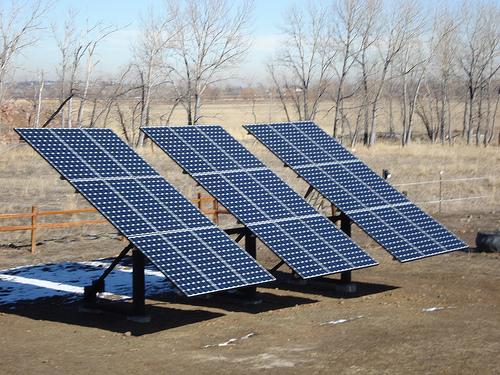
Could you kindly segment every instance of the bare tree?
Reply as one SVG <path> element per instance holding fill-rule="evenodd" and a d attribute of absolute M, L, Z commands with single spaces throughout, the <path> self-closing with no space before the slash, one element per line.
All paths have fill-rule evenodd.
<path fill-rule="evenodd" d="M 500 69 L 497 59 L 500 52 L 500 9 L 496 4 L 483 2 L 481 1 L 474 6 L 468 5 L 463 30 L 463 39 L 461 49 L 460 65 L 466 76 L 467 98 L 464 113 L 464 121 L 463 132 L 466 137 L 468 146 L 473 144 L 474 130 L 476 131 L 476 143 L 479 144 L 482 133 L 482 119 L 484 116 L 480 99 L 482 91 L 488 86 L 488 82 L 495 76 Z"/>
<path fill-rule="evenodd" d="M 188 124 L 197 124 L 201 117 L 202 96 L 207 87 L 223 80 L 231 77 L 231 70 L 242 62 L 250 46 L 249 32 L 253 21 L 253 1 L 245 0 L 241 5 L 235 8 L 230 0 L 167 0 L 167 13 L 178 12 L 169 34 L 173 37 L 173 44 L 165 65 L 165 70 L 186 111 Z"/>
<path fill-rule="evenodd" d="M 330 78 L 329 74 L 336 51 L 331 48 L 333 44 L 331 41 L 332 33 L 330 20 L 326 7 L 318 7 L 309 2 L 306 11 L 294 4 L 283 13 L 281 29 L 286 39 L 284 46 L 278 53 L 274 62 L 267 66 L 288 117 L 289 112 L 286 106 L 288 97 L 292 101 L 299 120 L 313 120 L 317 113 L 319 104 L 327 89 Z"/>
<path fill-rule="evenodd" d="M 268 61 L 266 65 L 269 74 L 272 81 L 272 83 L 276 90 L 276 92 L 286 115 L 287 121 L 292 121 L 288 109 L 286 97 L 286 92 L 283 83 L 286 82 L 286 74 L 281 71 L 279 66 L 278 66 L 272 61 Z M 269 116 L 271 119 L 271 111 Z M 272 97 L 272 91 L 271 94 Z"/>
<path fill-rule="evenodd" d="M 52 33 L 61 54 L 61 59 L 59 65 L 56 67 L 56 71 L 59 78 L 59 99 L 61 104 L 70 94 L 71 88 L 67 87 L 67 75 L 70 74 L 70 69 L 72 50 L 77 41 L 78 35 L 76 31 L 75 18 L 78 13 L 70 9 L 67 13 L 66 17 L 63 21 L 62 30 L 60 33 L 59 26 L 56 21 L 52 25 Z M 61 122 L 64 127 L 66 123 L 66 112 L 64 106 L 61 110 Z"/>
<path fill-rule="evenodd" d="M 66 18 L 63 23 L 62 34 L 60 31 L 57 24 L 52 25 L 53 34 L 61 53 L 61 59 L 57 71 L 60 81 L 60 103 L 64 102 L 69 97 L 67 111 L 61 107 L 62 117 L 62 126 L 72 127 L 73 98 L 77 87 L 77 79 L 79 71 L 81 67 L 82 61 L 88 49 L 91 45 L 91 42 L 87 40 L 87 33 L 82 31 L 78 31 L 76 24 L 77 12 L 70 10 Z"/>
<path fill-rule="evenodd" d="M 116 79 L 113 78 L 105 81 L 101 80 L 94 85 L 98 86 L 95 94 L 89 100 L 92 104 L 92 109 L 89 114 L 88 127 L 96 127 L 101 122 L 103 127 L 106 127 L 107 122 L 114 104 L 120 100 L 123 99 L 127 100 L 127 95 L 141 88 L 130 83 L 132 82 L 131 73 L 132 67 L 128 66 L 120 73 Z"/>
<path fill-rule="evenodd" d="M 40 118 L 40 114 L 42 105 L 42 94 L 45 82 L 44 74 L 43 69 L 39 75 L 38 74 L 39 88 L 37 93 L 36 104 L 36 110 L 34 123 L 34 127 L 37 128 L 39 127 Z"/>
<path fill-rule="evenodd" d="M 489 146 L 500 134 L 496 130 L 496 120 L 498 112 L 500 101 L 500 85 L 498 81 L 499 80 L 493 81 L 494 75 L 490 74 L 490 77 L 487 81 L 485 88 L 487 95 L 487 109 L 486 113 L 487 115 L 485 127 L 484 140 L 484 145 Z M 490 72 L 495 69 L 493 61 L 492 61 L 489 68 Z"/>
<path fill-rule="evenodd" d="M 172 4 L 166 15 L 151 7 L 146 17 L 141 19 L 141 28 L 139 38 L 132 48 L 135 60 L 135 66 L 137 67 L 141 84 L 140 127 L 150 125 L 150 104 L 153 91 L 159 85 L 164 84 L 167 74 L 164 74 L 162 79 L 162 67 L 166 65 L 164 62 L 168 54 L 168 48 L 171 48 L 172 39 L 176 34 L 174 22 L 178 9 L 174 7 L 177 4 Z M 142 147 L 144 139 L 143 133 L 140 133 L 137 146 Z"/>
<path fill-rule="evenodd" d="M 131 147 L 135 147 L 137 145 L 138 141 L 137 137 L 140 132 L 139 125 L 138 123 L 140 118 L 140 103 L 134 102 L 132 103 L 128 101 L 116 101 L 114 103 L 120 126 L 124 137 L 126 141 Z"/>
<path fill-rule="evenodd" d="M 60 80 L 60 99 L 61 103 L 70 96 L 72 96 L 68 102 L 67 117 L 64 108 L 62 108 L 62 125 L 71 128 L 73 125 L 72 117 L 73 107 L 73 97 L 79 98 L 79 105 L 76 124 L 78 128 L 83 126 L 83 116 L 85 104 L 87 100 L 91 79 L 92 72 L 99 61 L 94 61 L 98 45 L 107 37 L 121 28 L 109 25 L 105 27 L 101 21 L 91 26 L 88 22 L 85 30 L 78 30 L 76 25 L 78 12 L 70 10 L 61 27 L 54 23 L 52 26 L 52 32 L 61 53 L 61 59 L 57 68 L 57 72 Z M 81 73 L 82 68 L 84 72 L 82 78 Z M 86 59 L 86 66 L 83 65 Z"/>
<path fill-rule="evenodd" d="M 488 13 L 489 17 L 485 22 L 490 22 L 490 26 L 488 36 L 488 48 L 490 56 L 488 65 L 485 71 L 485 79 L 482 88 L 482 92 L 486 102 L 483 119 L 484 119 L 484 125 L 478 121 L 478 125 L 476 133 L 476 144 L 481 145 L 481 136 L 484 136 L 484 145 L 487 146 L 499 135 L 495 133 L 495 122 L 500 99 L 500 85 L 498 79 L 498 73 L 500 70 L 500 63 L 499 59 L 500 53 L 500 6 L 491 3 L 490 9 Z M 484 129 L 483 134 L 481 134 L 481 127 Z"/>
<path fill-rule="evenodd" d="M 378 39 L 377 41 L 380 58 L 377 65 L 375 80 L 373 87 L 373 96 L 371 100 L 371 124 L 369 133 L 368 146 L 375 146 L 377 134 L 379 103 L 381 97 L 387 80 L 390 66 L 401 51 L 405 45 L 409 30 L 408 25 L 413 13 L 407 13 L 408 9 L 404 4 L 397 4 L 399 5 L 387 10 L 387 15 L 383 19 L 383 24 L 384 38 Z"/>
<path fill-rule="evenodd" d="M 340 65 L 338 68 L 334 65 L 338 81 L 337 89 L 334 97 L 335 105 L 335 109 L 333 129 L 333 136 L 338 138 L 338 131 L 339 125 L 341 125 L 342 135 L 344 131 L 345 115 L 344 99 L 346 99 L 345 84 L 348 75 L 358 60 L 364 46 L 362 42 L 363 36 L 362 32 L 364 31 L 361 26 L 366 18 L 371 7 L 370 3 L 363 0 L 338 0 L 334 12 L 332 19 L 335 31 L 334 44 L 333 49 L 337 49 L 340 60 Z"/>
<path fill-rule="evenodd" d="M 437 47 L 436 70 L 438 76 L 439 86 L 433 91 L 437 97 L 437 120 L 439 123 L 439 131 L 441 142 L 443 145 L 448 137 L 449 145 L 453 144 L 452 106 L 451 105 L 450 91 L 453 77 L 456 73 L 456 62 L 458 51 L 458 28 L 463 19 L 456 15 L 462 13 L 445 7 L 438 17 L 439 22 L 437 32 L 438 38 L 440 42 Z"/>
<path fill-rule="evenodd" d="M 351 142 L 352 146 L 356 145 L 358 135 L 362 126 L 364 130 L 364 144 L 369 144 L 370 125 L 370 104 L 372 101 L 371 77 L 373 76 L 376 66 L 372 60 L 376 60 L 373 56 L 374 52 L 373 50 L 381 37 L 382 28 L 381 21 L 382 3 L 378 0 L 368 0 L 365 5 L 366 9 L 365 16 L 361 20 L 358 26 L 359 32 L 362 36 L 361 41 L 361 51 L 358 57 L 357 61 L 359 65 L 361 78 L 359 83 L 361 95 L 361 99 L 358 106 L 359 110 L 356 119 L 356 128 L 355 133 L 352 137 Z"/>
<path fill-rule="evenodd" d="M 414 118 L 421 87 L 428 69 L 436 50 L 436 35 L 435 30 L 439 21 L 438 16 L 431 19 L 428 16 L 430 10 L 420 7 L 416 2 L 412 1 L 407 3 L 406 13 L 407 15 L 406 30 L 405 31 L 407 35 L 401 52 L 400 71 L 402 79 L 402 104 L 403 124 L 402 145 L 406 146 L 410 145 L 413 128 Z M 429 21 L 433 23 L 429 26 Z"/>
<path fill-rule="evenodd" d="M 47 14 L 53 6 L 54 1 L 38 0 L 34 1 L 22 0 L 3 0 L 0 3 L 0 105 L 4 102 L 5 96 L 6 81 L 8 77 L 13 75 L 16 67 L 12 66 L 13 59 L 17 56 L 22 53 L 22 51 L 38 42 L 45 30 L 43 23 Z"/>
<path fill-rule="evenodd" d="M 457 55 L 459 46 L 458 39 L 458 31 L 461 21 L 461 13 L 460 8 L 450 7 L 447 3 L 443 3 L 441 8 L 437 10 L 434 19 L 433 38 L 422 43 L 427 45 L 425 59 L 421 60 L 425 67 L 429 61 L 429 73 L 424 72 L 421 67 L 417 70 L 425 75 L 420 74 L 421 79 L 411 83 L 423 82 L 424 86 L 424 94 L 419 103 L 411 101 L 409 107 L 417 113 L 426 128 L 428 136 L 433 144 L 439 138 L 444 145 L 447 139 L 451 146 L 454 139 L 453 135 L 451 93 L 453 81 L 456 76 Z"/>
<path fill-rule="evenodd" d="M 96 53 L 97 46 L 106 38 L 120 29 L 119 27 L 109 26 L 103 26 L 101 21 L 94 26 L 87 29 L 86 35 L 89 40 L 87 44 L 86 52 L 87 56 L 87 66 L 85 74 L 84 85 L 83 89 L 80 95 L 80 102 L 77 120 L 77 126 L 82 128 L 82 119 L 85 103 L 87 99 L 91 74 L 99 61 L 94 61 L 94 57 Z M 95 36 L 91 35 L 95 33 Z"/>

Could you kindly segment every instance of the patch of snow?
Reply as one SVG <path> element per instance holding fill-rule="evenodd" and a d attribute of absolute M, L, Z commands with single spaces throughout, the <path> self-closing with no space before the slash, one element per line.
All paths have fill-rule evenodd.
<path fill-rule="evenodd" d="M 11 304 L 21 301 L 32 301 L 37 299 L 58 296 L 63 296 L 71 300 L 80 299 L 83 294 L 84 287 L 90 285 L 93 280 L 97 280 L 111 263 L 105 260 L 90 262 L 66 262 L 54 264 L 42 264 L 33 266 L 17 267 L 12 269 L 0 271 L 0 305 Z M 105 278 L 105 287 L 108 292 L 99 294 L 100 298 L 129 299 L 132 292 L 132 268 L 119 265 Z M 154 266 L 148 265 L 145 271 L 145 288 L 146 296 L 174 291 L 175 287 L 166 278 L 162 273 L 156 270 Z"/>
<path fill-rule="evenodd" d="M 251 333 L 238 339 L 237 338 L 233 338 L 223 343 L 218 344 L 206 345 L 201 348 L 218 347 L 226 346 L 231 343 L 240 340 L 244 340 L 249 338 L 255 334 L 253 333 Z"/>
<path fill-rule="evenodd" d="M 91 266 L 107 268 L 110 264 L 109 262 L 95 261 L 84 261 L 82 262 L 78 262 L 78 264 L 87 265 Z M 159 277 L 165 277 L 163 273 L 160 271 L 151 270 L 145 269 L 145 275 L 149 275 Z M 114 268 L 116 269 L 125 272 L 131 273 L 133 272 L 133 268 L 132 267 L 122 266 L 119 265 Z"/>
<path fill-rule="evenodd" d="M 359 319 L 363 318 L 365 316 L 357 316 L 357 317 L 346 319 L 341 319 L 336 321 L 332 321 L 319 324 L 319 326 L 328 325 L 334 325 L 343 323 Z"/>
<path fill-rule="evenodd" d="M 424 309 L 422 309 L 422 312 L 431 312 L 440 310 L 449 309 L 454 309 L 458 307 L 450 306 L 448 307 L 436 307 Z"/>

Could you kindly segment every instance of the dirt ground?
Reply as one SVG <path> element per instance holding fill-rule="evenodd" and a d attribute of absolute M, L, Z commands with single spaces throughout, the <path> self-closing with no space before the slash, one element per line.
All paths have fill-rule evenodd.
<path fill-rule="evenodd" d="M 0 374 L 83 374 L 105 372 L 109 374 L 178 374 L 327 374 L 500 374 L 500 271 L 500 255 L 471 252 L 455 252 L 402 264 L 355 229 L 353 238 L 380 262 L 379 266 L 352 272 L 358 290 L 350 295 L 334 292 L 338 275 L 309 281 L 303 286 L 288 283 L 289 271 L 284 265 L 275 275 L 279 281 L 258 288 L 261 305 L 245 305 L 222 296 L 190 299 L 172 294 L 147 296 L 147 313 L 151 318 L 150 323 L 135 323 L 118 314 L 81 312 L 79 304 L 56 297 L 14 306 L 0 306 L 0 334 L 3 340 L 0 350 Z M 115 255 L 125 246 L 119 240 L 104 236 L 94 241 L 50 242 L 39 246 L 37 255 L 31 255 L 28 248 L 0 247 L 0 270 L 23 265 L 75 260 L 91 260 Z M 435 217 L 473 248 L 477 230 L 497 230 L 500 226 L 500 215 L 498 210 L 465 215 L 443 215 Z M 257 259 L 270 270 L 276 263 L 277 258 L 261 247 Z"/>

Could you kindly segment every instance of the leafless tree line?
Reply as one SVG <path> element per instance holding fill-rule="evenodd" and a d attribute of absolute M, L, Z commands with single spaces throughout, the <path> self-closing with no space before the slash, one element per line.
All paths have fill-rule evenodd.
<path fill-rule="evenodd" d="M 313 120 L 320 114 L 317 104 L 321 101 L 333 103 L 330 109 L 333 113 L 332 135 L 341 139 L 349 138 L 353 145 L 361 139 L 366 145 L 374 145 L 377 137 L 380 111 L 382 101 L 391 133 L 399 132 L 403 146 L 410 145 L 416 118 L 422 121 L 432 142 L 453 143 L 456 130 L 461 130 L 460 134 L 468 144 L 490 144 L 499 136 L 496 127 L 500 89 L 498 76 L 500 44 L 500 9 L 497 3 L 488 1 L 471 1 L 453 5 L 443 2 L 427 6 L 416 0 L 383 1 L 379 0 L 338 0 L 320 5 L 310 4 L 304 7 L 291 6 L 283 15 L 281 29 L 287 41 L 268 64 L 268 69 L 288 120 Z M 452 115 L 456 101 L 463 103 L 463 124 L 454 123 Z"/>
<path fill-rule="evenodd" d="M 143 139 L 137 137 L 139 127 L 150 125 L 151 103 L 159 100 L 173 102 L 172 111 L 179 105 L 185 109 L 188 124 L 197 124 L 201 117 L 202 97 L 207 88 L 217 84 L 231 76 L 230 72 L 242 61 L 251 44 L 250 33 L 253 22 L 253 2 L 245 0 L 236 5 L 230 0 L 167 0 L 151 9 L 141 18 L 140 36 L 132 45 L 133 58 L 124 71 L 107 81 L 90 79 L 97 62 L 96 51 L 105 39 L 126 25 L 118 26 L 106 25 L 102 22 L 88 24 L 84 30 L 80 30 L 76 19 L 78 12 L 69 11 L 64 19 L 55 21 L 47 28 L 47 18 L 55 2 L 48 0 L 11 0 L 8 5 L 0 4 L 0 26 L 2 30 L 2 42 L 0 54 L 0 106 L 7 98 L 6 84 L 17 67 L 12 64 L 14 55 L 20 55 L 26 47 L 33 46 L 42 35 L 50 33 L 57 43 L 60 55 L 57 71 L 59 81 L 60 125 L 67 127 L 96 126 L 106 119 L 112 108 L 117 115 L 125 136 L 131 144 L 141 146 Z M 39 106 L 44 84 L 43 73 L 39 75 L 39 85 L 33 101 Z M 83 121 L 84 108 L 89 112 L 87 105 L 91 107 L 90 116 Z M 73 118 L 75 102 L 77 106 L 76 122 Z M 170 113 L 163 116 L 165 123 L 169 122 Z M 119 101 L 124 96 L 137 100 Z M 33 126 L 40 126 L 37 116 Z"/>
<path fill-rule="evenodd" d="M 499 63 L 500 41 L 500 7 L 496 2 L 484 0 L 448 3 L 444 1 L 428 6 L 417 0 L 333 0 L 324 2 L 291 4 L 281 15 L 278 21 L 283 37 L 282 45 L 268 61 L 269 89 L 278 97 L 287 120 L 314 120 L 329 114 L 332 135 L 344 142 L 374 145 L 382 125 L 405 146 L 410 145 L 416 122 L 423 123 L 430 141 L 453 144 L 455 137 L 463 137 L 469 145 L 489 145 L 500 136 L 496 122 L 500 97 Z M 105 126 L 110 116 L 115 116 L 130 144 L 140 146 L 143 142 L 138 127 L 150 125 L 155 103 L 170 103 L 169 112 L 160 115 L 161 124 L 169 124 L 174 109 L 184 108 L 187 124 L 198 124 L 202 116 L 203 99 L 211 89 L 229 78 L 246 56 L 251 44 L 251 28 L 254 18 L 252 1 L 242 1 L 238 7 L 228 0 L 168 0 L 142 14 L 139 35 L 131 47 L 133 58 L 123 70 L 107 80 L 93 76 L 102 42 L 127 25 L 108 25 L 101 21 L 81 29 L 77 12 L 69 11 L 64 18 L 51 23 L 48 18 L 54 6 L 53 0 L 11 0 L 0 5 L 0 106 L 8 99 L 8 83 L 15 69 L 15 57 L 34 44 L 44 35 L 50 35 L 57 43 L 59 58 L 57 63 L 59 110 L 57 121 L 64 127 Z M 40 71 L 36 91 L 30 94 L 36 114 L 32 125 L 40 127 L 40 106 L 44 84 L 44 72 Z M 457 119 L 456 112 L 463 113 L 462 119 Z M 249 98 L 255 106 L 256 95 Z"/>

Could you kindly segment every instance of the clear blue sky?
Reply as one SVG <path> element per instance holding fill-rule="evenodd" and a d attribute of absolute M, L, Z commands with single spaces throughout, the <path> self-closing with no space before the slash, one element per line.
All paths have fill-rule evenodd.
<path fill-rule="evenodd" d="M 129 25 L 123 29 L 109 37 L 98 46 L 99 61 L 96 70 L 102 73 L 112 73 L 128 62 L 130 55 L 130 43 L 139 28 L 139 18 L 141 13 L 146 13 L 150 6 L 161 6 L 162 0 L 87 0 L 79 3 L 74 0 L 59 0 L 57 7 L 52 13 L 57 17 L 53 20 L 65 20 L 69 8 L 78 11 L 78 18 L 83 31 L 88 18 L 90 26 L 100 21 L 105 25 L 112 24 L 116 26 Z M 277 48 L 277 37 L 280 31 L 275 27 L 283 10 L 294 2 L 290 0 L 255 0 L 255 15 L 254 34 L 255 40 L 247 70 L 252 74 L 261 75 L 264 71 L 264 60 Z M 35 49 L 30 49 L 25 55 L 27 62 L 24 67 L 31 70 L 39 68 L 43 69 L 49 79 L 54 78 L 54 67 L 60 58 L 60 53 L 53 38 L 47 38 Z M 16 75 L 21 79 L 29 79 L 28 72 Z M 242 0 L 235 0 L 235 5 Z"/>

